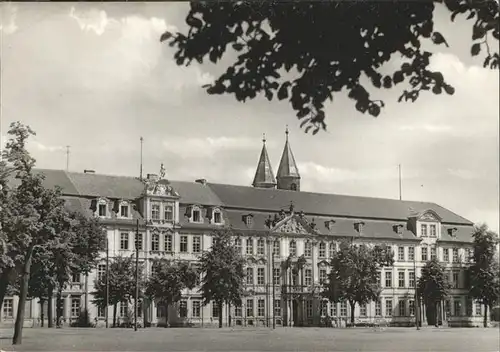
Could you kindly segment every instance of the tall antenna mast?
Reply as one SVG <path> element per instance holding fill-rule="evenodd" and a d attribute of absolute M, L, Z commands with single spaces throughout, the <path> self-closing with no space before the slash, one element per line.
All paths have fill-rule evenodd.
<path fill-rule="evenodd" d="M 66 171 L 69 171 L 69 162 L 70 150 L 70 146 L 66 146 Z"/>
<path fill-rule="evenodd" d="M 402 185 L 401 168 L 401 164 L 398 165 L 399 173 L 399 200 L 402 200 Z"/>
<path fill-rule="evenodd" d="M 140 180 L 144 179 L 143 178 L 143 138 L 141 135 L 140 140 Z"/>

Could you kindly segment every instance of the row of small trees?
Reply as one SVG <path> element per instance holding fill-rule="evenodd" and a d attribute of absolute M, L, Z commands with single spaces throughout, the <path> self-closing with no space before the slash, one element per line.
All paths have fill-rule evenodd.
<path fill-rule="evenodd" d="M 95 266 L 100 252 L 105 246 L 105 233 L 97 220 L 67 209 L 60 188 L 50 189 L 44 187 L 43 183 L 44 177 L 34 171 L 36 161 L 27 150 L 27 144 L 29 137 L 36 134 L 28 127 L 16 122 L 11 124 L 8 133 L 10 138 L 3 151 L 0 168 L 0 310 L 6 294 L 17 294 L 19 298 L 14 331 L 13 344 L 21 344 L 26 300 L 30 298 L 38 298 L 43 308 L 43 303 L 48 302 L 48 325 L 52 328 L 52 298 L 55 294 L 60 302 L 62 298 L 62 291 L 74 274 L 88 275 Z M 59 321 L 63 311 L 58 307 L 56 320 Z"/>

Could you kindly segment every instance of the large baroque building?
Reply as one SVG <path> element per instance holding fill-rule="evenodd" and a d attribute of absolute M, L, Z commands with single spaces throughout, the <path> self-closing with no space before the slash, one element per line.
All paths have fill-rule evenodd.
<path fill-rule="evenodd" d="M 449 324 L 480 324 L 482 305 L 469 299 L 464 288 L 465 273 L 472 242 L 471 233 L 473 224 L 468 220 L 434 203 L 304 192 L 300 190 L 301 177 L 290 146 L 287 131 L 285 146 L 275 178 L 264 140 L 252 187 L 212 183 L 202 178 L 193 182 L 165 180 L 163 169 L 159 175 L 149 174 L 144 178 L 101 175 L 89 170 L 82 173 L 57 170 L 37 170 L 45 175 L 46 187 L 61 186 L 69 208 L 101 219 L 107 230 L 109 258 L 134 255 L 135 251 L 136 225 L 139 219 L 138 245 L 139 261 L 145 264 L 145 275 L 150 275 L 152 259 L 163 258 L 196 262 L 199 255 L 211 247 L 211 232 L 229 225 L 235 234 L 235 246 L 247 260 L 246 275 L 247 294 L 241 307 L 223 307 L 223 317 L 231 316 L 234 324 L 245 326 L 262 326 L 275 321 L 278 326 L 318 326 L 326 315 L 338 322 L 349 320 L 350 310 L 346 302 L 334 304 L 323 300 L 320 295 L 320 283 L 328 275 L 330 255 L 337 250 L 339 241 L 346 238 L 358 243 L 389 244 L 395 252 L 395 266 L 380 270 L 380 282 L 383 289 L 379 301 L 355 308 L 355 322 L 372 322 L 380 318 L 394 324 L 404 325 L 415 321 L 414 286 L 427 259 L 438 258 L 445 266 L 453 286 L 450 297 L 440 306 L 440 320 Z M 102 253 L 102 261 L 88 278 L 75 275 L 63 294 L 65 322 L 76 319 L 84 307 L 88 307 L 91 319 L 104 326 L 105 312 L 91 303 L 94 279 L 104 274 L 106 253 Z M 210 325 L 217 323 L 219 308 L 214 303 L 203 306 L 199 291 L 185 291 L 182 301 L 169 309 L 169 323 L 176 324 Z M 154 326 L 165 324 L 165 309 L 154 302 L 141 303 L 139 313 L 141 322 Z M 4 302 L 1 317 L 3 325 L 14 322 L 17 297 L 7 297 Z M 40 304 L 30 300 L 26 312 L 27 325 L 40 324 Z M 306 260 L 303 270 L 285 272 L 283 262 L 290 256 L 296 261 L 302 254 Z M 133 307 L 125 302 L 119 306 L 118 316 L 123 321 Z M 110 323 L 113 315 L 110 306 L 108 313 Z"/>

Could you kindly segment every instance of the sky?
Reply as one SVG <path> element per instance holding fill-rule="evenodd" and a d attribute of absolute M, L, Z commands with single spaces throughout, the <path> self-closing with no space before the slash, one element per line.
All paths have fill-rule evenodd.
<path fill-rule="evenodd" d="M 81 172 L 88 168 L 104 174 L 139 176 L 140 162 L 140 137 L 144 137 L 143 150 L 144 173 L 158 173 L 163 162 L 169 179 L 190 181 L 200 178 L 216 183 L 251 185 L 262 145 L 262 134 L 266 133 L 268 152 L 276 173 L 284 144 L 286 124 L 290 131 L 290 141 L 301 175 L 301 190 L 306 191 L 390 198 L 399 198 L 398 164 L 402 165 L 402 199 L 435 202 L 475 222 L 486 222 L 495 232 L 499 230 L 499 87 L 498 72 L 482 68 L 483 55 L 473 59 L 470 55 L 471 22 L 460 20 L 451 24 L 447 11 L 437 7 L 435 27 L 443 33 L 451 47 L 437 46 L 431 62 L 457 90 L 454 96 L 425 94 L 415 103 L 397 103 L 400 90 L 376 90 L 374 96 L 385 101 L 386 107 L 378 118 L 358 113 L 347 96 L 339 95 L 326 108 L 328 131 L 313 136 L 302 132 L 290 104 L 261 98 L 241 104 L 231 96 L 208 96 L 201 86 L 212 81 L 225 67 L 208 63 L 181 68 L 174 63 L 172 49 L 158 40 L 165 30 L 184 30 L 189 3 L 8 3 L 2 2 L 1 7 L 1 135 L 4 143 L 9 124 L 15 120 L 29 125 L 38 133 L 28 145 L 40 168 L 66 169 L 66 146 L 70 146 L 69 170 Z"/>

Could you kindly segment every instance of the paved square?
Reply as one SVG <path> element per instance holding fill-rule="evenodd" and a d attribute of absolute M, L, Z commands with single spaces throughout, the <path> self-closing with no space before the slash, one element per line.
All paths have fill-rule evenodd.
<path fill-rule="evenodd" d="M 11 346 L 12 330 L 1 329 L 0 349 L 7 351 L 191 351 L 212 351 L 216 352 L 230 351 L 234 352 L 243 351 L 329 351 L 346 351 L 393 352 L 416 351 L 491 352 L 499 350 L 499 331 L 495 329 L 443 329 L 426 328 L 420 331 L 406 328 L 391 328 L 383 330 L 375 330 L 371 328 L 361 329 L 280 328 L 275 330 L 261 329 L 169 329 L 153 328 L 135 332 L 131 329 L 79 329 L 75 328 L 57 329 L 28 329 L 24 330 L 24 338 L 22 346 Z"/>

